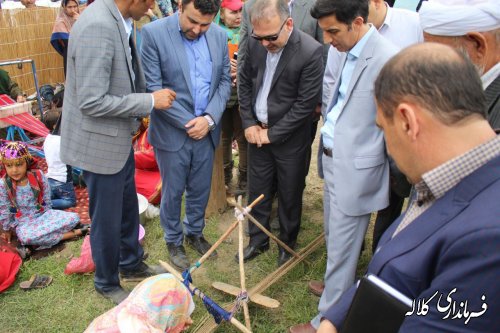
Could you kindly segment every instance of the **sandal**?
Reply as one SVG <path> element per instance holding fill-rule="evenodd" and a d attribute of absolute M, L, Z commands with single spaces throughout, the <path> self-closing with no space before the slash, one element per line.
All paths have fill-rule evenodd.
<path fill-rule="evenodd" d="M 83 237 L 87 235 L 90 231 L 91 228 L 89 224 L 80 224 L 72 230 L 75 235 L 76 239 L 78 237 Z M 76 230 L 80 230 L 81 232 L 81 234 L 79 235 L 76 234 Z"/>
<path fill-rule="evenodd" d="M 21 246 L 21 245 L 16 247 L 16 250 L 19 255 L 23 260 L 27 259 L 31 256 L 32 252 L 30 248 L 26 246 Z"/>
<path fill-rule="evenodd" d="M 21 282 L 20 284 L 20 288 L 26 291 L 26 290 L 39 289 L 47 287 L 53 281 L 52 277 L 44 275 L 38 275 L 36 274 L 31 276 L 30 280 Z"/>

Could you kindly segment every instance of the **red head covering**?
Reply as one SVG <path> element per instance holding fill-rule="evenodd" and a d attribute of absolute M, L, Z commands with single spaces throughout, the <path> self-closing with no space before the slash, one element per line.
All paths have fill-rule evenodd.
<path fill-rule="evenodd" d="M 227 8 L 233 11 L 237 11 L 241 9 L 243 6 L 243 2 L 240 0 L 222 0 L 221 7 L 222 8 Z"/>

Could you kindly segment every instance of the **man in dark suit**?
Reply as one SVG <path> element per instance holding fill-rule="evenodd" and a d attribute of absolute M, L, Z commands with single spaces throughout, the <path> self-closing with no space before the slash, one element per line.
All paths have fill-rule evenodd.
<path fill-rule="evenodd" d="M 277 178 L 278 210 L 280 225 L 279 238 L 292 249 L 295 245 L 300 226 L 302 203 L 302 197 L 305 181 L 307 152 L 310 146 L 311 113 L 320 99 L 323 69 L 322 45 L 306 34 L 294 28 L 287 1 L 283 0 L 256 0 L 252 7 L 250 16 L 253 28 L 247 51 L 248 55 L 240 74 L 239 92 L 240 108 L 245 135 L 249 143 L 249 198 L 250 202 L 262 193 L 266 198 L 253 209 L 253 216 L 268 229 L 272 202 L 275 190 L 272 179 Z M 269 248 L 268 237 L 251 223 L 250 228 L 250 242 L 244 252 L 244 259 L 249 260 Z M 278 262 L 280 266 L 290 258 L 289 253 L 280 248 Z"/>
<path fill-rule="evenodd" d="M 85 10 L 73 27 L 69 43 L 65 96 L 61 133 L 61 160 L 65 163 L 82 169 L 89 195 L 89 211 L 92 222 L 91 243 L 93 259 L 96 266 L 94 281 L 96 291 L 118 304 L 129 294 L 121 288 L 118 272 L 126 279 L 141 279 L 158 273 L 142 262 L 143 251 L 138 242 L 139 219 L 137 194 L 134 178 L 134 160 L 131 139 L 138 127 L 137 118 L 148 116 L 153 108 L 169 109 L 176 93 L 165 88 L 152 94 L 145 93 L 145 80 L 133 41 L 130 37 L 133 19 L 139 19 L 154 5 L 154 0 L 102 0 Z"/>
<path fill-rule="evenodd" d="M 231 89 L 230 66 L 227 42 L 227 32 L 212 22 L 220 7 L 220 0 L 183 0 L 176 14 L 144 26 L 142 33 L 142 60 L 144 65 L 148 91 L 154 91 L 169 87 L 176 91 L 176 98 L 171 109 L 166 112 L 156 109 L 152 112 L 148 138 L 154 147 L 163 182 L 161 203 L 160 220 L 165 233 L 165 239 L 172 263 L 183 270 L 190 266 L 183 244 L 185 234 L 187 243 L 203 256 L 211 246 L 202 234 L 205 224 L 205 214 L 210 192 L 214 153 L 220 139 L 221 128 L 220 123 Z M 181 223 L 181 201 L 185 193 L 185 217 Z"/>
<path fill-rule="evenodd" d="M 428 311 L 414 311 L 405 317 L 399 332 L 500 332 L 500 290 L 497 279 L 500 274 L 500 206 L 497 199 L 500 194 L 500 136 L 496 135 L 486 119 L 485 100 L 480 79 L 474 66 L 463 54 L 443 45 L 431 43 L 424 43 L 407 48 L 390 60 L 382 70 L 375 83 L 375 93 L 377 101 L 377 125 L 384 130 L 388 152 L 416 189 L 416 199 L 410 203 L 408 210 L 385 232 L 368 267 L 368 273 L 376 275 L 420 305 L 424 300 Z M 326 312 L 317 333 L 331 333 L 341 329 L 356 288 L 355 284 Z"/>

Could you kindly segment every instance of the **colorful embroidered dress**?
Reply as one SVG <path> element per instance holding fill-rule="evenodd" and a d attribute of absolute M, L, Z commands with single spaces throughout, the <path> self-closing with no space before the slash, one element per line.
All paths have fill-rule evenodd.
<path fill-rule="evenodd" d="M 14 230 L 21 244 L 28 245 L 38 246 L 38 249 L 49 248 L 60 242 L 64 233 L 72 230 L 80 220 L 78 214 L 74 213 L 56 210 L 51 210 L 50 191 L 47 179 L 40 172 L 43 188 L 43 204 L 41 210 L 37 199 L 29 183 L 24 186 L 17 186 L 15 193 L 16 203 L 17 207 L 13 210 L 11 201 L 8 195 L 9 189 L 5 178 L 0 179 L 0 226 L 5 230 Z"/>

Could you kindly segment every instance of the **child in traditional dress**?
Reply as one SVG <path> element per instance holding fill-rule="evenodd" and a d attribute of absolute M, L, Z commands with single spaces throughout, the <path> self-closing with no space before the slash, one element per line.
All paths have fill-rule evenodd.
<path fill-rule="evenodd" d="M 51 209 L 50 191 L 47 179 L 39 169 L 30 169 L 31 156 L 25 143 L 19 142 L 9 142 L 0 147 L 0 159 L 6 171 L 6 175 L 0 180 L 0 235 L 9 242 L 14 232 L 22 245 L 30 245 L 40 249 L 49 248 L 64 240 L 80 236 L 86 233 L 89 229 L 74 229 L 79 222 L 79 214 Z"/>

